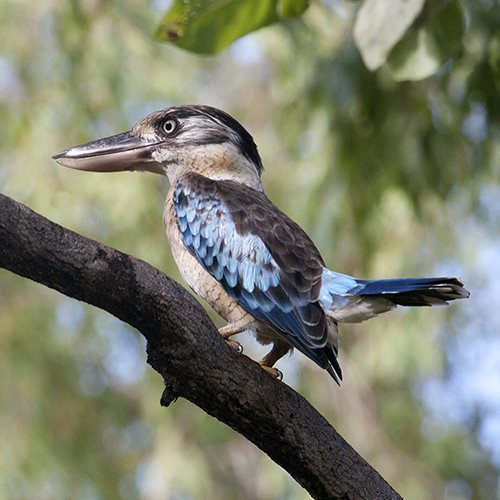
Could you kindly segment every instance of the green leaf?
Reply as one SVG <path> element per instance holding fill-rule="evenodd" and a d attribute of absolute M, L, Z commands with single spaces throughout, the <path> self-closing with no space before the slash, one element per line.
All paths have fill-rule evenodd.
<path fill-rule="evenodd" d="M 309 0 L 174 0 L 173 4 L 162 20 L 156 32 L 156 38 L 161 41 L 173 43 L 178 46 L 190 51 L 202 54 L 214 54 L 219 52 L 237 39 L 246 34 L 268 25 L 303 13 L 309 5 Z"/>
<path fill-rule="evenodd" d="M 399 81 L 424 79 L 432 75 L 449 59 L 458 53 L 461 48 L 464 26 L 462 12 L 458 1 L 454 0 L 449 5 L 418 29 L 412 30 L 393 50 L 388 57 L 387 64 L 394 80 Z"/>
<path fill-rule="evenodd" d="M 368 69 L 375 70 L 382 66 L 391 50 L 403 36 L 422 10 L 425 0 L 366 0 L 358 11 L 354 27 L 354 40 Z"/>

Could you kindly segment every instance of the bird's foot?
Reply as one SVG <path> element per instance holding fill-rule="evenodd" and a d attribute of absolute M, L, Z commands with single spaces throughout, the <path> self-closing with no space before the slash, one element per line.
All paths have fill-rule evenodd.
<path fill-rule="evenodd" d="M 276 368 L 268 366 L 261 364 L 261 367 L 268 373 L 275 378 L 281 381 L 283 378 L 283 373 L 279 370 Z"/>
<path fill-rule="evenodd" d="M 229 346 L 235 350 L 238 354 L 242 354 L 243 353 L 243 349 L 242 345 L 238 342 L 233 340 L 228 339 L 224 339 Z"/>
<path fill-rule="evenodd" d="M 228 323 L 225 327 L 219 328 L 219 332 L 228 345 L 238 352 L 236 353 L 240 354 L 243 352 L 243 348 L 240 343 L 231 339 L 232 336 L 242 332 L 245 328 L 242 328 L 240 324 L 236 323 Z"/>
<path fill-rule="evenodd" d="M 267 353 L 267 355 L 262 358 L 259 363 L 263 369 L 271 375 L 279 380 L 283 380 L 283 375 L 281 371 L 272 366 L 288 352 L 290 351 L 291 347 L 290 345 L 286 343 L 279 340 L 275 340 L 271 351 Z"/>
<path fill-rule="evenodd" d="M 225 340 L 227 345 L 235 350 L 239 354 L 243 353 L 243 348 L 240 343 L 230 339 L 234 335 L 240 332 L 234 331 L 233 325 L 229 324 L 221 328 L 219 328 L 219 332 L 224 340 Z"/>

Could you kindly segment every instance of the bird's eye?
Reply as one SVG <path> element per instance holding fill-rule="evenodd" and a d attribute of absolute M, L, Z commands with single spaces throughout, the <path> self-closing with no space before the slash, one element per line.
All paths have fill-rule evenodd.
<path fill-rule="evenodd" d="M 171 134 L 176 130 L 178 126 L 178 122 L 177 121 L 173 119 L 169 119 L 164 122 L 162 126 L 163 130 L 166 134 Z"/>

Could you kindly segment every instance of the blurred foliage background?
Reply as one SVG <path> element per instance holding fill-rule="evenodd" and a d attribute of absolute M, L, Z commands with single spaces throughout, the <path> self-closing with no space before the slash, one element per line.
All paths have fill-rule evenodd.
<path fill-rule="evenodd" d="M 199 56 L 152 40 L 152 35 L 170 2 L 129 0 L 3 0 L 0 6 L 0 149 L 0 190 L 64 226 L 146 260 L 180 281 L 160 221 L 167 181 L 156 176 L 139 174 L 91 174 L 62 169 L 49 158 L 63 148 L 127 129 L 147 112 L 176 103 L 203 103 L 223 108 L 244 124 L 254 136 L 267 167 L 263 179 L 270 198 L 310 233 L 332 269 L 368 278 L 457 274 L 472 292 L 471 299 L 443 308 L 397 311 L 364 324 L 343 326 L 341 360 L 346 378 L 341 388 L 299 353 L 281 362 L 285 381 L 307 397 L 347 439 L 406 498 L 499 499 L 500 439 L 500 140 L 500 4 L 494 0 L 453 2 L 464 20 L 463 31 L 458 30 L 460 49 L 429 79 L 399 83 L 388 64 L 373 72 L 366 69 L 352 35 L 359 1 L 315 0 L 302 16 L 248 35 L 213 57 Z M 301 499 L 309 497 L 287 474 L 243 438 L 183 400 L 165 410 L 158 406 L 163 382 L 146 364 L 144 340 L 138 333 L 107 314 L 1 270 L 0 289 L 0 495 L 5 498 L 146 499 Z M 246 354 L 258 358 L 263 353 L 252 338 L 240 335 Z"/>

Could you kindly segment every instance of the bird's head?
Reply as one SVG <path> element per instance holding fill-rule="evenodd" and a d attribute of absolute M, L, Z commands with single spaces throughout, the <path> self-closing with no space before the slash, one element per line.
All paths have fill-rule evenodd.
<path fill-rule="evenodd" d="M 129 171 L 140 170 L 153 172 L 167 175 L 171 181 L 188 171 L 194 171 L 215 179 L 226 178 L 234 178 L 243 182 L 258 183 L 262 169 L 262 163 L 253 139 L 246 129 L 227 113 L 212 107 L 197 105 L 172 107 L 152 113 L 142 119 L 129 131 L 70 148 L 52 157 L 61 165 L 80 170 L 102 172 Z"/>

